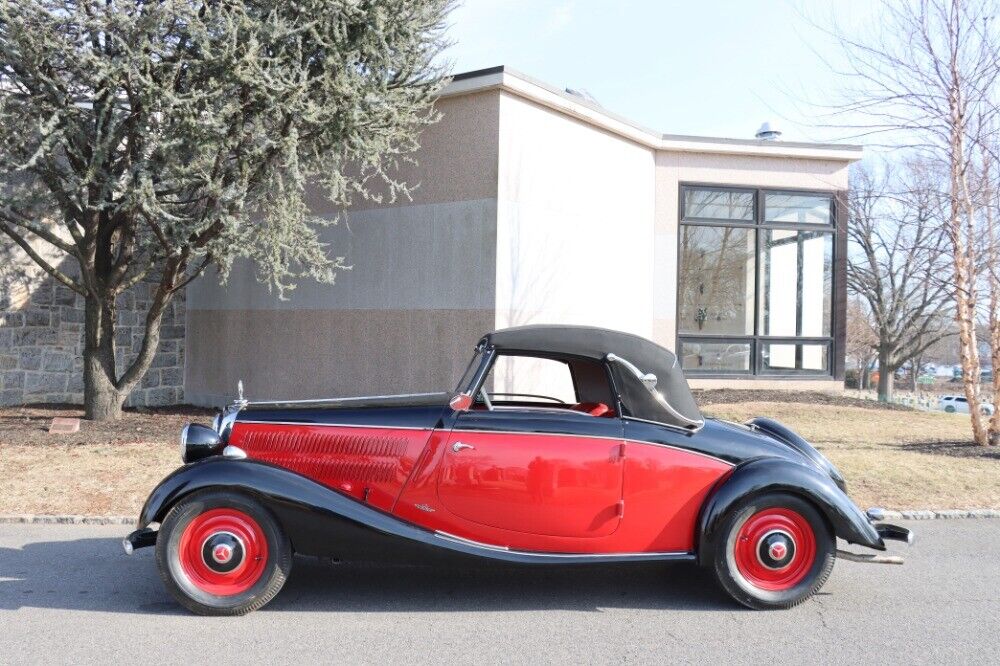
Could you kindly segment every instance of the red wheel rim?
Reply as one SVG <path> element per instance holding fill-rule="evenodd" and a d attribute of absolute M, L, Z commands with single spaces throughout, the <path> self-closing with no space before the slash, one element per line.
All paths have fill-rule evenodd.
<path fill-rule="evenodd" d="M 739 529 L 733 553 L 737 570 L 751 585 L 760 589 L 774 591 L 790 589 L 802 581 L 812 568 L 816 555 L 816 539 L 811 526 L 805 518 L 792 510 L 781 508 L 771 508 L 760 511 L 748 518 Z"/>
<path fill-rule="evenodd" d="M 266 536 L 256 521 L 243 512 L 228 508 L 211 509 L 196 516 L 183 531 L 179 545 L 179 559 L 183 572 L 193 585 L 203 591 L 216 596 L 229 596 L 239 594 L 251 588 L 262 576 L 267 562 L 268 552 Z"/>

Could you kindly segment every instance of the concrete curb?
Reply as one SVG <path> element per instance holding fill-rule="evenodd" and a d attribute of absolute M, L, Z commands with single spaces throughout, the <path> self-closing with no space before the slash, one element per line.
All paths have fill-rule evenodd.
<path fill-rule="evenodd" d="M 885 510 L 885 520 L 894 519 L 924 520 L 935 519 L 991 518 L 1000 518 L 1000 510 L 990 509 L 942 509 L 938 510 L 911 510 L 899 511 Z"/>
<path fill-rule="evenodd" d="M 56 524 L 79 525 L 135 525 L 138 519 L 133 516 L 105 516 L 59 515 L 8 514 L 0 514 L 0 524 Z M 903 511 L 885 510 L 885 520 L 975 519 L 990 518 L 1000 518 L 1000 510 L 990 509 L 944 509 L 940 510 L 907 510 Z"/>
<path fill-rule="evenodd" d="M 95 525 L 130 525 L 134 526 L 137 522 L 137 516 L 95 516 L 73 515 L 46 515 L 16 514 L 10 515 L 0 514 L 0 524 L 50 524 Z"/>

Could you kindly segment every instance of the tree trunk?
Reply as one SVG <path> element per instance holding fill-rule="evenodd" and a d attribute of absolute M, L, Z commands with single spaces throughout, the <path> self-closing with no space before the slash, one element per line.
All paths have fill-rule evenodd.
<path fill-rule="evenodd" d="M 182 260 L 170 258 L 153 295 L 151 303 L 145 317 L 142 345 L 135 356 L 120 375 L 116 366 L 115 341 L 116 314 L 115 295 L 109 295 L 103 300 L 92 295 L 87 296 L 85 303 L 84 391 L 85 418 L 99 421 L 116 419 L 121 416 L 123 404 L 131 392 L 139 383 L 151 365 L 159 345 L 160 330 L 163 314 L 172 299 L 185 266 Z"/>
<path fill-rule="evenodd" d="M 979 387 L 981 366 L 976 336 L 976 321 L 977 295 L 975 241 L 976 237 L 974 207 L 969 192 L 964 144 L 965 123 L 957 106 L 957 101 L 953 97 L 950 101 L 952 108 L 951 142 L 949 155 L 951 188 L 949 229 L 952 245 L 954 276 L 954 289 L 956 304 L 956 322 L 958 326 L 960 363 L 962 367 L 964 391 L 969 409 L 974 441 L 980 445 L 988 445 L 988 434 L 980 409 L 980 394 Z"/>
<path fill-rule="evenodd" d="M 88 296 L 85 301 L 84 389 L 85 418 L 98 421 L 112 420 L 120 417 L 127 394 L 119 391 L 115 384 L 116 370 L 114 338 L 115 308 L 113 304 L 109 305 L 96 297 Z"/>
<path fill-rule="evenodd" d="M 894 383 L 893 379 L 894 369 L 889 367 L 889 353 L 882 348 L 879 353 L 878 400 L 881 402 L 892 402 Z"/>

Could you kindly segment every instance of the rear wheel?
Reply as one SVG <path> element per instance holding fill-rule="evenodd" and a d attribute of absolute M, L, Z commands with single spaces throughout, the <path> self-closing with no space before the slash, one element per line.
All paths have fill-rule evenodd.
<path fill-rule="evenodd" d="M 290 544 L 277 521 L 260 503 L 245 495 L 227 491 L 205 491 L 186 498 L 173 507 L 161 525 L 156 547 L 157 565 L 166 587 L 181 604 L 193 612 L 204 615 L 241 615 L 262 607 L 279 592 L 290 571 L 292 559 Z"/>
<path fill-rule="evenodd" d="M 723 588 L 740 603 L 755 609 L 785 609 L 802 603 L 820 589 L 831 573 L 835 559 L 835 538 L 820 513 L 809 503 L 793 495 L 770 494 L 749 500 L 733 509 L 723 520 L 714 555 L 714 570 Z"/>

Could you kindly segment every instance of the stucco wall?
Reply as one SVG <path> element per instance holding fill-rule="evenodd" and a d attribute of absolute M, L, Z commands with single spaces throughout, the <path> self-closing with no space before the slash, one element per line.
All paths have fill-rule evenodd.
<path fill-rule="evenodd" d="M 653 152 L 649 149 L 506 92 L 500 97 L 500 128 L 496 287 L 497 291 L 496 328 L 543 323 L 585 324 L 628 331 L 647 337 L 652 334 L 652 225 L 654 205 Z M 539 390 L 539 379 L 519 376 L 534 385 L 517 387 L 501 368 L 496 378 L 508 377 L 495 390 Z"/>
<path fill-rule="evenodd" d="M 653 340 L 669 348 L 675 350 L 676 330 L 677 262 L 679 214 L 679 187 L 682 182 L 773 188 L 791 188 L 833 192 L 848 189 L 848 163 L 843 161 L 707 154 L 658 151 L 655 158 L 656 201 L 654 243 L 655 253 L 653 282 L 657 285 L 653 305 Z"/>
<path fill-rule="evenodd" d="M 333 254 L 344 255 L 352 270 L 339 273 L 334 286 L 304 281 L 283 302 L 258 283 L 247 265 L 237 267 L 224 288 L 211 275 L 191 285 L 188 302 L 187 399 L 197 404 L 218 404 L 232 398 L 237 380 L 243 379 L 248 398 L 309 398 L 452 389 L 465 366 L 478 337 L 493 327 L 495 300 L 495 273 L 498 92 L 440 100 L 441 121 L 422 132 L 416 167 L 405 167 L 399 177 L 417 186 L 410 200 L 359 203 L 344 215 L 340 223 L 323 231 Z M 332 216 L 337 212 L 315 196 L 310 200 L 314 213 Z"/>

